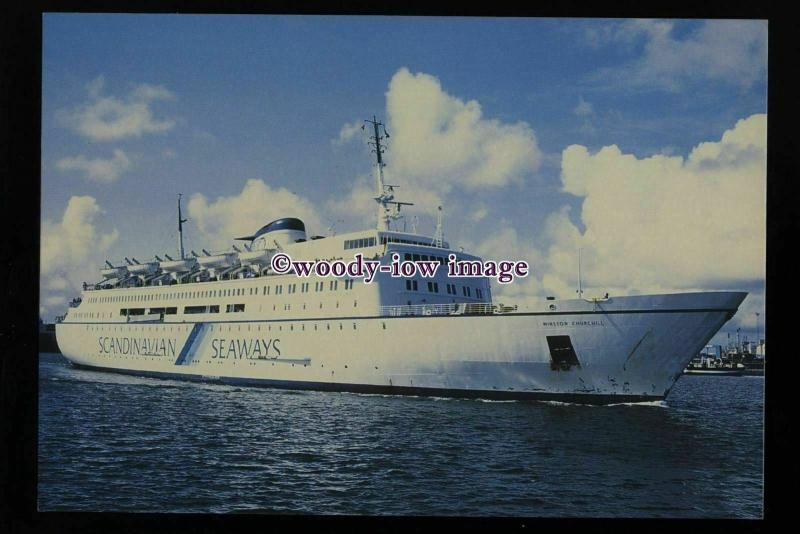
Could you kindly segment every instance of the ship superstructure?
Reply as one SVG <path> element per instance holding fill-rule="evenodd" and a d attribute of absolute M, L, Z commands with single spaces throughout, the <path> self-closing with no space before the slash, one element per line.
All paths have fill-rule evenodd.
<path fill-rule="evenodd" d="M 105 264 L 102 283 L 88 284 L 57 325 L 58 343 L 64 355 L 76 365 L 128 373 L 306 389 L 524 399 L 544 399 L 597 403 L 664 399 L 688 362 L 735 312 L 747 293 L 721 292 L 550 300 L 524 307 L 494 302 L 489 278 L 451 278 L 443 267 L 432 277 L 395 278 L 380 272 L 370 284 L 360 278 L 306 277 L 274 273 L 269 262 L 276 253 L 289 254 L 293 260 L 352 260 L 355 253 L 388 265 L 395 253 L 403 260 L 446 262 L 451 253 L 460 261 L 482 261 L 479 257 L 452 248 L 444 238 L 441 208 L 433 237 L 398 230 L 402 207 L 412 204 L 394 199 L 397 186 L 384 183 L 385 127 L 373 117 L 371 143 L 377 159 L 375 164 L 377 219 L 374 229 L 330 236 L 308 235 L 302 220 L 290 216 L 271 221 L 226 251 L 184 253 L 182 214 L 178 197 L 179 255 L 174 259 L 168 256 L 145 262 L 126 258 L 123 265 Z"/>

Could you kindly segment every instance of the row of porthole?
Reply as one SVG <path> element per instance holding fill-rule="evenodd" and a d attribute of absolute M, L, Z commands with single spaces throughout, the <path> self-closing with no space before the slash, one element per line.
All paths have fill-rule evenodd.
<path fill-rule="evenodd" d="M 118 327 L 120 331 L 131 331 L 132 327 L 134 332 L 149 332 L 150 328 L 143 326 L 133 326 L 128 325 L 124 326 L 118 326 L 108 327 L 116 332 Z M 103 331 L 107 331 L 105 326 L 99 326 L 86 325 L 87 332 L 96 330 Z M 157 325 L 155 331 L 166 331 L 167 326 L 163 325 L 159 328 Z M 178 326 L 178 331 L 184 330 L 188 330 L 188 325 L 182 328 Z M 357 328 L 357 322 L 351 323 L 355 331 Z M 305 331 L 305 324 L 301 322 L 301 331 Z M 343 331 L 343 323 L 339 322 L 339 329 Z M 382 329 L 386 330 L 386 323 L 382 322 Z M 215 325 L 210 325 L 210 331 L 214 331 Z M 237 325 L 237 331 L 241 331 L 242 325 Z M 228 332 L 232 331 L 232 325 L 228 325 Z M 330 330 L 330 323 L 326 323 L 327 330 Z M 278 330 L 282 332 L 282 325 L 278 325 Z M 314 323 L 314 330 L 317 331 L 317 323 Z M 290 324 L 290 331 L 293 331 L 293 324 Z M 251 331 L 250 325 L 247 325 L 247 331 Z M 258 325 L 258 331 L 261 331 L 261 325 Z M 271 331 L 271 325 L 268 325 L 268 331 Z M 173 331 L 173 327 L 169 326 L 169 331 Z M 221 331 L 225 327 L 220 327 Z"/>
<path fill-rule="evenodd" d="M 211 290 L 179 291 L 172 289 L 168 291 L 158 291 L 150 293 L 142 293 L 127 295 L 105 295 L 98 297 L 89 297 L 85 303 L 106 304 L 130 302 L 140 302 L 186 300 L 206 298 L 225 298 L 235 296 L 245 296 L 245 291 L 249 289 L 248 296 L 270 296 L 270 286 L 265 284 L 263 293 L 258 292 L 261 286 L 230 288 L 218 288 Z M 330 281 L 329 291 L 338 291 L 338 281 Z M 276 285 L 273 295 L 282 295 L 283 284 Z M 296 293 L 296 284 L 288 284 L 287 289 L 287 294 Z M 308 293 L 309 285 L 306 283 L 301 285 L 301 293 Z M 344 290 L 353 289 L 352 279 L 350 284 L 345 284 Z M 324 291 L 324 285 L 314 291 L 317 292 Z"/>
<path fill-rule="evenodd" d="M 226 363 L 222 359 L 215 362 L 219 365 Z M 257 365 L 257 362 L 249 362 L 249 365 L 253 365 L 253 366 Z M 206 360 L 204 363 L 209 364 L 213 362 L 210 360 Z M 310 367 L 310 364 L 303 364 L 302 367 Z M 194 361 L 190 364 L 196 364 L 201 363 L 198 361 Z M 374 370 L 379 370 L 379 366 L 374 366 Z M 345 364 L 343 368 L 348 369 L 348 365 Z M 236 361 L 232 359 L 232 364 L 235 365 Z M 291 364 L 291 367 L 295 367 L 297 364 Z M 324 369 L 324 364 L 321 364 L 320 367 Z M 272 362 L 272 366 L 275 366 L 275 362 Z"/>
<path fill-rule="evenodd" d="M 93 318 L 102 318 L 106 317 L 105 312 L 77 312 L 73 315 L 76 319 Z M 292 303 L 283 303 L 283 311 L 290 311 L 291 309 Z M 335 308 L 340 309 L 340 302 L 335 300 Z M 303 302 L 302 306 L 303 311 L 307 309 L 307 303 Z M 320 301 L 319 304 L 319 309 L 323 309 L 324 302 Z M 357 300 L 353 300 L 353 307 L 357 309 Z M 277 304 L 273 303 L 273 311 L 277 311 Z M 108 312 L 108 317 L 113 317 L 114 312 Z M 259 305 L 259 311 L 263 311 L 263 305 Z"/>

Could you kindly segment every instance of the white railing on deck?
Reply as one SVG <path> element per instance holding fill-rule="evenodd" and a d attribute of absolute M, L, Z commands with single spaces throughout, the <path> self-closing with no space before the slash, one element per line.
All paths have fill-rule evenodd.
<path fill-rule="evenodd" d="M 512 312 L 517 310 L 517 306 L 505 306 L 501 304 L 481 303 L 450 303 L 446 304 L 397 305 L 391 306 L 380 306 L 380 314 L 384 316 L 425 316 L 448 315 L 483 315 L 505 313 Z"/>

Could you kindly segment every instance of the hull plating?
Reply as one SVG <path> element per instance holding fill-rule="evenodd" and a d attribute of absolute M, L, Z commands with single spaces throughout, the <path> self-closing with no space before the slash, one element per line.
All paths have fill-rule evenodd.
<path fill-rule="evenodd" d="M 260 321 L 135 324 L 117 323 L 62 323 L 57 325 L 58 342 L 63 354 L 77 365 L 129 373 L 195 379 L 207 379 L 288 388 L 498 398 L 531 398 L 599 403 L 655 400 L 664 398 L 689 362 L 734 312 L 744 297 L 744 293 L 698 293 L 682 295 L 617 298 L 617 305 L 585 310 L 564 300 L 560 311 L 470 316 L 358 317 Z M 569 367 L 554 365 L 548 337 L 568 335 L 578 363 Z"/>

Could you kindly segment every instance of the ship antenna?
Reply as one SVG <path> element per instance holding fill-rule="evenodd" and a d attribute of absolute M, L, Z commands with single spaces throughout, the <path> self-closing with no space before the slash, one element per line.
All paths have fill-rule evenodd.
<path fill-rule="evenodd" d="M 183 219 L 181 211 L 181 200 L 182 194 L 178 193 L 178 221 L 179 243 L 179 252 L 181 260 L 185 259 L 184 248 L 183 241 L 182 228 L 183 223 L 188 221 L 188 219 Z"/>
<path fill-rule="evenodd" d="M 377 223 L 377 230 L 389 230 L 389 225 L 390 221 L 400 218 L 400 210 L 402 205 L 414 205 L 411 203 L 394 201 L 394 186 L 385 184 L 384 181 L 383 169 L 386 165 L 383 160 L 383 154 L 385 150 L 385 145 L 380 144 L 382 140 L 390 137 L 384 125 L 373 116 L 372 120 L 363 121 L 372 125 L 374 133 L 371 136 L 368 144 L 373 147 L 373 151 L 376 155 L 376 164 L 377 168 L 376 177 L 376 190 L 377 196 L 374 198 L 378 204 Z M 388 206 L 394 205 L 394 211 Z M 362 125 L 363 130 L 366 125 Z M 380 135 L 382 130 L 384 135 Z"/>
<path fill-rule="evenodd" d="M 581 265 L 581 248 L 579 248 L 578 267 L 578 277 L 579 287 L 577 291 L 579 298 L 582 298 L 582 292 L 583 294 L 582 286 Z"/>

